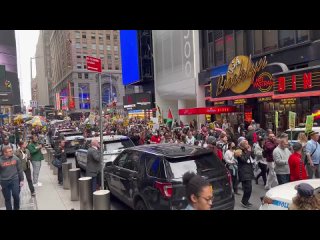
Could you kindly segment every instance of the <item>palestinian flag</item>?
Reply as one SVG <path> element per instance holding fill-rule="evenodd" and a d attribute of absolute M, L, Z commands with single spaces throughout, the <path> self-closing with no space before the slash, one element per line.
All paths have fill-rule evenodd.
<path fill-rule="evenodd" d="M 167 116 L 166 123 L 170 126 L 172 126 L 173 122 L 173 116 L 170 108 L 169 107 L 168 114 L 168 118 Z"/>

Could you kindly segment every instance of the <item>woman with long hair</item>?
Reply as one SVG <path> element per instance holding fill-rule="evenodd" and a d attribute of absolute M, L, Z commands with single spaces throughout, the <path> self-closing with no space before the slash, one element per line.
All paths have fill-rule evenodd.
<path fill-rule="evenodd" d="M 266 185 L 267 177 L 267 162 L 265 157 L 263 157 L 262 151 L 263 153 L 263 148 L 265 141 L 263 138 L 260 138 L 257 143 L 254 144 L 254 153 L 256 157 L 256 159 L 258 163 L 258 165 L 261 171 L 257 176 L 255 179 L 257 185 L 260 177 L 262 177 L 262 178 L 264 182 L 264 186 Z"/>
<path fill-rule="evenodd" d="M 314 188 L 310 185 L 306 183 L 301 183 L 294 188 L 297 190 L 297 195 L 292 199 L 292 203 L 289 206 L 289 210 L 320 210 L 320 201 L 319 196 L 316 196 L 314 192 Z"/>
<path fill-rule="evenodd" d="M 230 142 L 229 144 L 228 142 L 228 150 L 225 152 L 224 159 L 226 163 L 226 167 L 227 167 L 232 177 L 232 183 L 234 191 L 235 194 L 239 195 L 238 190 L 238 168 L 237 163 L 238 163 L 234 156 L 234 153 L 236 149 L 236 146 L 234 142 Z"/>
<path fill-rule="evenodd" d="M 301 158 L 304 162 L 305 164 L 306 160 L 305 162 L 306 154 L 306 147 L 308 140 L 308 139 L 305 133 L 302 132 L 298 134 L 298 136 L 297 140 L 302 146 Z"/>

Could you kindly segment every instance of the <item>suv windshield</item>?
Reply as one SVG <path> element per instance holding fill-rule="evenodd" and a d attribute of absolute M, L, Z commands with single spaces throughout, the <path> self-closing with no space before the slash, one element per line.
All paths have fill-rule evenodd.
<path fill-rule="evenodd" d="M 296 130 L 294 131 L 292 131 L 292 140 L 297 140 L 298 138 L 299 133 L 303 133 L 306 131 L 300 130 L 302 131 Z M 285 131 L 286 134 L 288 134 L 288 139 L 291 140 L 291 131 Z"/>
<path fill-rule="evenodd" d="M 104 142 L 104 151 L 106 151 L 110 152 L 115 150 L 129 148 L 129 147 L 133 147 L 134 145 L 130 139 L 123 139 L 125 140 L 112 141 Z"/>
<path fill-rule="evenodd" d="M 167 161 L 165 161 L 167 165 L 169 165 L 167 168 L 167 174 L 169 179 L 177 179 L 182 178 L 183 174 L 188 171 L 193 172 L 200 175 L 203 175 L 203 173 L 211 171 L 215 171 L 219 172 L 223 169 L 223 165 L 219 159 L 212 153 L 209 154 L 204 155 L 189 157 L 187 157 L 175 159 L 166 158 Z"/>

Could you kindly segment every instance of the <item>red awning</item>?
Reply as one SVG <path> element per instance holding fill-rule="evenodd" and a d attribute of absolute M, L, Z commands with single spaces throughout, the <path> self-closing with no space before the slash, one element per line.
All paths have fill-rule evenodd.
<path fill-rule="evenodd" d="M 316 96 L 320 96 L 320 91 L 311 91 L 307 92 L 291 93 L 285 94 L 273 95 L 272 98 L 275 99 L 279 99 L 294 98 L 307 97 Z"/>
<path fill-rule="evenodd" d="M 218 114 L 225 113 L 236 112 L 236 107 L 234 106 L 219 106 L 217 107 L 211 107 L 195 108 L 183 109 L 179 109 L 179 115 L 191 115 L 208 114 Z"/>

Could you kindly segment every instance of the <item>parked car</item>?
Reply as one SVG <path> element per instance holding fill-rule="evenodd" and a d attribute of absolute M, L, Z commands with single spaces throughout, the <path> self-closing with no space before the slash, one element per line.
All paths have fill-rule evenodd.
<path fill-rule="evenodd" d="M 185 187 L 182 183 L 182 177 L 185 172 L 190 171 L 194 172 L 206 178 L 212 184 L 214 191 L 214 197 L 212 209 L 233 209 L 235 204 L 234 195 L 232 188 L 231 177 L 228 171 L 215 154 L 210 150 L 195 146 L 175 144 L 155 144 L 151 145 L 142 145 L 126 149 L 111 163 L 106 164 L 104 171 L 105 175 L 105 186 L 110 190 L 112 195 L 116 197 L 132 208 L 141 210 L 145 209 L 156 210 L 177 210 L 184 209 L 188 203 L 185 195 Z"/>
<path fill-rule="evenodd" d="M 79 149 L 80 146 L 84 144 L 84 141 L 85 139 L 82 132 L 76 131 L 72 131 L 74 132 L 66 132 L 60 133 L 59 137 L 58 138 L 58 142 L 62 140 L 66 141 L 65 142 L 65 149 L 67 154 L 75 154 L 76 150 Z M 57 142 L 56 143 L 57 145 Z"/>
<path fill-rule="evenodd" d="M 58 130 L 54 130 L 54 132 L 50 140 L 50 142 L 53 148 L 55 148 L 56 147 L 59 140 L 60 135 L 65 133 L 68 132 L 73 132 L 76 130 L 72 129 L 60 129 Z"/>
<path fill-rule="evenodd" d="M 104 158 L 104 162 L 107 163 L 107 162 L 111 162 L 125 149 L 131 147 L 135 146 L 134 145 L 130 138 L 126 136 L 118 135 L 109 135 L 103 137 Z M 76 151 L 75 156 L 75 160 L 76 166 L 77 168 L 81 168 L 82 170 L 86 170 L 87 160 L 87 153 L 90 146 L 92 140 L 94 139 L 100 142 L 100 137 L 92 137 L 94 138 L 89 138 L 85 139 L 84 144 Z"/>
<path fill-rule="evenodd" d="M 285 133 L 288 134 L 289 142 L 291 144 L 293 144 L 297 142 L 298 137 L 299 133 L 303 132 L 304 134 L 305 132 L 305 128 L 294 128 L 294 130 L 293 128 L 291 132 L 291 129 L 286 130 Z M 313 126 L 312 131 L 319 132 L 320 132 L 320 127 L 314 127 Z M 291 135 L 292 133 L 292 137 Z"/>
<path fill-rule="evenodd" d="M 320 193 L 320 179 L 306 179 L 308 180 L 303 180 L 291 182 L 274 187 L 267 191 L 265 196 L 261 198 L 262 204 L 259 209 L 262 210 L 288 210 L 289 205 L 292 203 L 292 199 L 296 196 L 297 191 L 295 190 L 295 186 L 301 183 L 307 183 L 311 185 L 315 190 L 315 193 Z"/>

